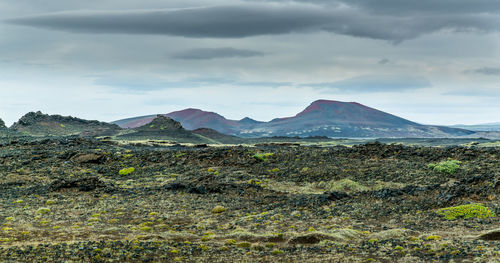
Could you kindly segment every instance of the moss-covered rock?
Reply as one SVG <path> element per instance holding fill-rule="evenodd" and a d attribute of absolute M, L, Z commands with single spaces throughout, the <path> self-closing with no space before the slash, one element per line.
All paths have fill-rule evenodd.
<path fill-rule="evenodd" d="M 490 209 L 482 204 L 468 204 L 466 205 L 462 205 L 453 207 L 449 207 L 440 209 L 437 213 L 443 217 L 448 220 L 454 220 L 460 218 L 484 218 L 493 217 L 496 215 Z"/>

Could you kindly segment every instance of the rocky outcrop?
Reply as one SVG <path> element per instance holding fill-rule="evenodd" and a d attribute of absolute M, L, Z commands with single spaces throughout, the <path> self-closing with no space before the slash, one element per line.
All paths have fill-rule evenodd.
<path fill-rule="evenodd" d="M 180 122 L 176 121 L 169 117 L 167 117 L 163 115 L 159 115 L 149 123 L 138 128 L 136 129 L 139 131 L 185 131 Z"/>
<path fill-rule="evenodd" d="M 44 114 L 39 111 L 35 112 L 29 112 L 18 120 L 11 128 L 11 130 L 21 132 L 28 135 L 39 136 L 61 136 L 72 135 L 91 136 L 110 135 L 121 129 L 118 125 L 101 122 L 94 120 L 86 120 L 70 116 L 52 115 Z"/>

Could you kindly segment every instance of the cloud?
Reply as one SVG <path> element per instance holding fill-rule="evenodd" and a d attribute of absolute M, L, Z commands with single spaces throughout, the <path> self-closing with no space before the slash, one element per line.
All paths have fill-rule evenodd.
<path fill-rule="evenodd" d="M 488 67 L 484 67 L 480 68 L 472 70 L 468 70 L 464 71 L 464 73 L 469 74 L 475 74 L 492 75 L 500 75 L 500 68 Z"/>
<path fill-rule="evenodd" d="M 411 13 L 412 15 L 424 13 L 437 14 L 443 14 L 458 13 L 462 14 L 467 13 L 489 13 L 500 12 L 500 2 L 496 0 L 477 0 L 473 1 L 467 0 L 424 0 L 412 1 L 390 0 L 246 0 L 250 2 L 282 2 L 307 3 L 328 6 L 334 6 L 345 5 L 357 7 L 375 13 L 387 14 L 404 16 Z"/>
<path fill-rule="evenodd" d="M 230 48 L 228 47 L 224 48 L 206 48 L 192 49 L 175 54 L 171 57 L 178 59 L 193 60 L 201 60 L 221 58 L 246 57 L 264 56 L 264 53 L 251 50 Z"/>
<path fill-rule="evenodd" d="M 430 82 L 425 78 L 417 76 L 402 76 L 398 75 L 382 76 L 365 75 L 335 82 L 325 83 L 319 83 L 303 84 L 303 86 L 326 89 L 332 89 L 347 93 L 356 92 L 399 92 L 424 88 L 431 87 Z"/>
<path fill-rule="evenodd" d="M 87 76 L 94 79 L 92 84 L 102 87 L 110 88 L 111 93 L 129 93 L 140 94 L 154 91 L 170 89 L 180 89 L 209 88 L 222 85 L 226 86 L 245 87 L 256 87 L 275 88 L 289 86 L 293 86 L 293 84 L 289 82 L 267 82 L 247 81 L 236 79 L 211 77 L 203 78 L 186 78 L 178 80 L 171 80 L 163 79 L 153 76 L 146 77 L 141 76 L 97 76 Z"/>
<path fill-rule="evenodd" d="M 378 61 L 378 64 L 383 65 L 387 64 L 391 61 L 389 59 L 383 58 L 385 59 L 380 59 L 382 60 Z"/>
<path fill-rule="evenodd" d="M 234 6 L 223 6 L 188 8 L 182 9 L 109 11 L 72 11 L 53 13 L 10 19 L 7 23 L 57 30 L 81 33 L 132 34 L 147 34 L 166 35 L 195 38 L 239 38 L 263 35 L 269 35 L 293 33 L 308 33 L 322 31 L 357 37 L 386 40 L 396 43 L 422 35 L 442 30 L 484 32 L 500 32 L 500 19 L 498 15 L 486 13 L 472 14 L 462 14 L 444 13 L 437 15 L 428 14 L 411 16 L 399 16 L 391 14 L 379 14 L 365 10 L 363 6 L 350 6 L 346 4 L 326 7 L 306 4 L 268 4 L 246 4 Z"/>
<path fill-rule="evenodd" d="M 412 1 L 390 0 L 342 0 L 341 2 L 361 7 L 361 8 L 369 10 L 373 12 L 397 15 L 402 15 L 423 13 L 438 14 L 449 14 L 453 13 L 457 14 L 478 13 L 485 13 L 500 12 L 500 2 L 496 0 L 476 0 L 472 1 L 468 0 L 424 0 Z"/>

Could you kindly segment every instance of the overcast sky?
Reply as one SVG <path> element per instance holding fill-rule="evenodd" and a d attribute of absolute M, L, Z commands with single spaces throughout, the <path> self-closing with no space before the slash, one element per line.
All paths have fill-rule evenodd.
<path fill-rule="evenodd" d="M 20 1 L 0 0 L 0 117 L 9 125 L 29 111 L 35 111 L 109 121 L 135 116 L 169 112 L 190 107 L 217 112 L 230 119 L 240 119 L 246 116 L 264 121 L 279 117 L 293 116 L 315 100 L 324 99 L 358 102 L 417 122 L 429 124 L 474 124 L 500 121 L 500 0 L 304 0 L 300 1 L 178 0 L 26 0 Z"/>

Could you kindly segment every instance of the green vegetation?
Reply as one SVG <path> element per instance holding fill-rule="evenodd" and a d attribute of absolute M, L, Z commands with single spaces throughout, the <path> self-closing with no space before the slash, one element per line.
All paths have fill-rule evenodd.
<path fill-rule="evenodd" d="M 258 160 L 266 162 L 268 161 L 268 158 L 274 156 L 274 153 L 256 153 L 258 154 L 254 154 L 252 157 Z"/>
<path fill-rule="evenodd" d="M 280 255 L 284 253 L 282 250 L 273 250 L 272 253 L 274 255 Z"/>
<path fill-rule="evenodd" d="M 226 212 L 225 211 L 227 210 L 223 207 L 221 206 L 217 206 L 215 207 L 210 211 L 215 214 Z"/>
<path fill-rule="evenodd" d="M 459 168 L 460 168 L 461 161 L 455 160 L 446 160 L 448 161 L 443 161 L 436 164 L 432 163 L 428 165 L 428 167 L 439 173 L 443 173 L 451 175 Z"/>
<path fill-rule="evenodd" d="M 48 208 L 39 208 L 36 212 L 36 213 L 41 214 L 47 214 L 51 212 L 52 211 Z"/>
<path fill-rule="evenodd" d="M 251 247 L 251 243 L 247 242 L 239 242 L 241 243 L 237 243 L 236 246 L 240 248 L 249 248 Z"/>
<path fill-rule="evenodd" d="M 453 207 L 449 207 L 440 209 L 437 213 L 443 217 L 448 220 L 454 220 L 458 218 L 484 218 L 493 217 L 496 215 L 488 208 L 481 204 L 469 204 L 467 205 L 462 205 Z"/>
<path fill-rule="evenodd" d="M 120 170 L 119 173 L 121 175 L 128 175 L 134 172 L 135 170 L 135 168 L 133 167 L 128 167 L 130 168 L 125 168 Z"/>
<path fill-rule="evenodd" d="M 435 235 L 430 235 L 426 237 L 425 240 L 440 240 L 441 238 L 441 236 Z"/>

